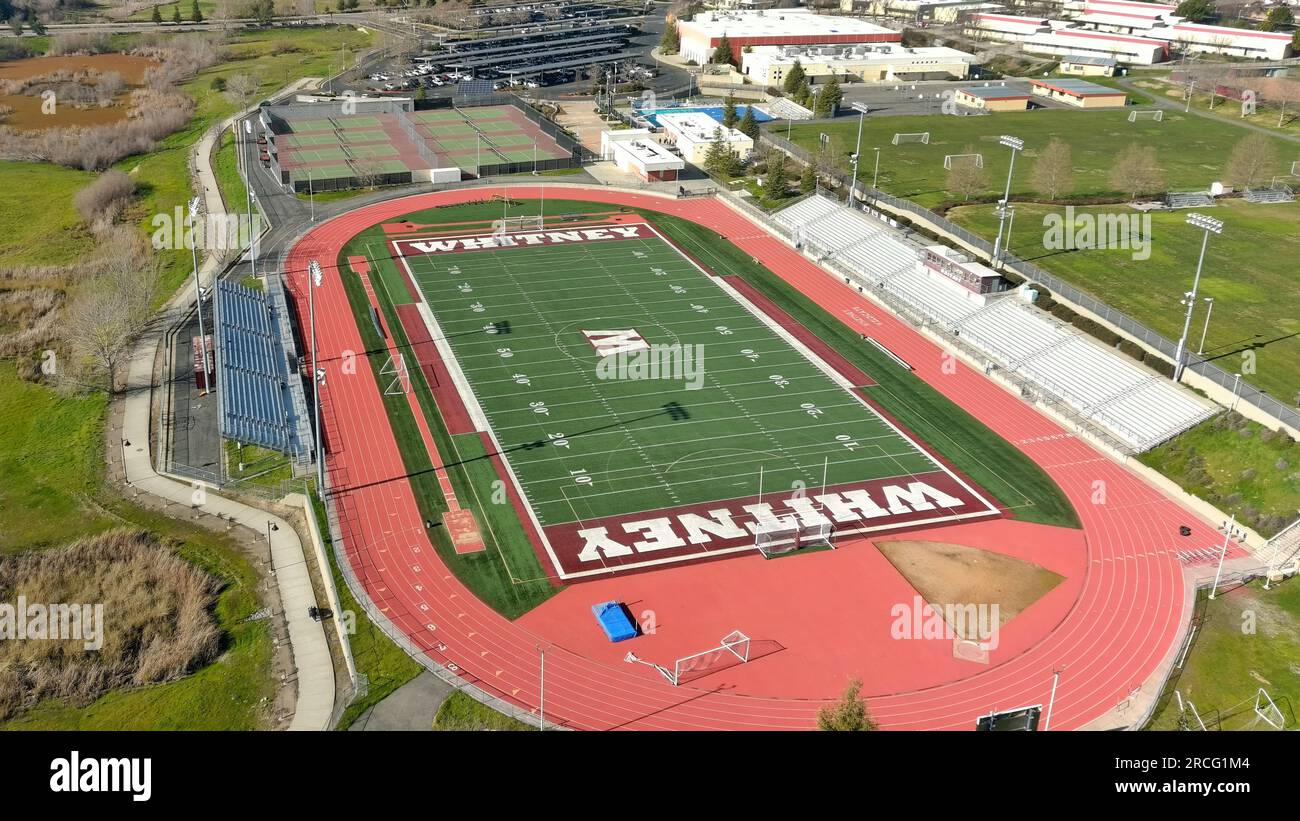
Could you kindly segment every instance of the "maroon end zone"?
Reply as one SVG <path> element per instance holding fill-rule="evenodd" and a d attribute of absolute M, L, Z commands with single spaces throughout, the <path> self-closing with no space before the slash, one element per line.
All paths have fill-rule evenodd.
<path fill-rule="evenodd" d="M 549 526 L 542 529 L 551 559 L 563 579 L 574 580 L 611 571 L 624 571 L 671 563 L 702 560 L 755 549 L 755 529 L 761 524 L 778 522 L 805 526 L 832 522 L 837 536 L 892 531 L 977 518 L 1002 516 L 1001 512 L 957 477 L 942 471 L 833 485 L 820 492 L 807 491 L 715 501 Z"/>
<path fill-rule="evenodd" d="M 629 224 L 506 232 L 501 234 L 475 234 L 460 236 L 442 236 L 412 239 L 389 239 L 397 257 L 443 254 L 492 249 L 554 245 L 576 242 L 585 243 L 631 239 L 661 239 L 646 223 L 627 223 Z"/>

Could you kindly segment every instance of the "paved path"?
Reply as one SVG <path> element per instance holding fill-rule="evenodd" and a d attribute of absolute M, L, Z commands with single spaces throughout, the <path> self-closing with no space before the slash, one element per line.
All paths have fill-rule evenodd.
<path fill-rule="evenodd" d="M 272 564 L 288 629 L 297 685 L 297 703 L 290 730 L 323 730 L 329 727 L 335 696 L 334 671 L 323 626 L 308 616 L 308 609 L 317 605 L 305 559 L 303 546 L 294 528 L 286 521 L 264 511 L 217 495 L 201 485 L 181 482 L 155 472 L 149 451 L 154 362 L 158 347 L 164 340 L 166 330 L 183 316 L 194 299 L 192 278 L 166 305 L 133 347 L 126 386 L 122 440 L 123 460 L 127 484 L 144 492 L 247 527 L 261 535 L 269 535 Z M 204 192 L 208 214 L 225 213 L 209 160 L 217 133 L 235 121 L 233 117 L 201 138 L 194 148 L 195 169 Z M 220 269 L 220 260 L 210 255 L 201 266 L 200 277 L 208 288 Z M 302 87 L 300 81 L 290 88 Z"/>
<path fill-rule="evenodd" d="M 451 685 L 430 672 L 426 671 L 392 693 L 361 717 L 349 727 L 349 731 L 432 731 L 433 721 L 441 705 L 454 689 Z"/>

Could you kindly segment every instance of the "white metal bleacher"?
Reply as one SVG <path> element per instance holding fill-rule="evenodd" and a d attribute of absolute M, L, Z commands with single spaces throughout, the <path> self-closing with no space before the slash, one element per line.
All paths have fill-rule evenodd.
<path fill-rule="evenodd" d="M 1144 451 L 1211 416 L 1215 409 L 1180 387 L 1019 299 L 1014 293 L 993 297 L 986 306 L 965 296 L 961 290 L 928 277 L 918 265 L 920 246 L 880 221 L 851 210 L 832 199 L 815 194 L 775 214 L 776 222 L 803 240 L 807 249 L 862 277 L 868 285 L 887 292 L 949 333 L 956 331 L 963 340 L 987 354 L 994 362 L 1068 404 L 1082 419 L 1100 424 L 1134 451 Z"/>

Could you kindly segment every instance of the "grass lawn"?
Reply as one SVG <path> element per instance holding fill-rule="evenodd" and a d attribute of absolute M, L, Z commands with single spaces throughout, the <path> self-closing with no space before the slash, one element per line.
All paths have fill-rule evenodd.
<path fill-rule="evenodd" d="M 6 728 L 48 729 L 256 729 L 269 725 L 264 700 L 273 695 L 270 634 L 265 621 L 245 621 L 259 606 L 256 571 L 232 541 L 200 528 L 127 503 L 102 482 L 103 395 L 66 399 L 50 390 L 18 380 L 11 362 L 0 361 L 0 502 L 0 558 L 6 553 L 51 547 L 112 528 L 124 527 L 151 531 L 176 543 L 178 554 L 218 577 L 223 582 L 215 613 L 226 646 L 218 661 L 179 681 L 145 688 L 113 691 L 83 710 L 58 702 L 45 702 L 2 725 Z"/>
<path fill-rule="evenodd" d="M 225 440 L 223 444 L 226 456 L 228 474 L 232 480 L 274 488 L 278 490 L 283 487 L 284 482 L 293 479 L 292 463 L 289 457 L 281 453 L 254 445 L 246 444 L 242 446 L 231 440 Z"/>
<path fill-rule="evenodd" d="M 1078 526 L 1073 511 L 1047 474 L 1007 443 L 991 435 L 985 427 L 910 373 L 904 372 L 872 348 L 861 345 L 858 334 L 825 313 L 730 244 L 720 244 L 710 230 L 661 214 L 646 211 L 644 215 L 669 237 L 718 273 L 745 275 L 804 324 L 879 381 L 868 393 L 899 420 L 1022 519 L 1064 526 Z M 450 471 L 459 498 L 470 505 L 485 528 L 490 550 L 479 554 L 455 555 L 439 531 L 435 531 L 435 544 L 445 564 L 483 600 L 508 617 L 519 616 L 557 591 L 542 578 L 542 568 L 509 506 L 486 504 L 496 474 L 482 456 L 482 446 L 475 435 L 448 437 L 422 378 L 414 379 L 416 393 L 440 449 L 460 466 Z M 388 413 L 424 518 L 439 519 L 445 506 L 405 397 L 386 397 Z M 392 305 L 408 299 L 395 267 L 386 256 L 372 255 L 375 268 L 372 280 L 397 346 L 407 344 Z M 408 217 L 417 222 L 487 222 L 501 216 L 501 204 L 478 203 L 417 212 Z M 369 307 L 358 277 L 343 277 L 366 349 L 379 350 L 380 342 L 369 317 Z M 547 215 L 592 212 L 593 205 L 579 201 L 547 200 Z M 349 254 L 360 253 L 380 235 L 373 229 L 358 235 L 340 255 L 340 264 Z M 515 213 L 536 213 L 536 204 L 525 202 L 515 207 Z M 377 370 L 387 356 L 378 352 L 370 360 Z"/>
<path fill-rule="evenodd" d="M 93 173 L 44 164 L 0 161 L 0 219 L 6 230 L 0 232 L 0 268 L 69 264 L 93 247 L 93 238 L 73 206 L 74 194 L 96 177 Z"/>
<path fill-rule="evenodd" d="M 1175 481 L 1186 490 L 1228 512 L 1235 512 L 1264 535 L 1270 536 L 1295 519 L 1300 508 L 1300 444 L 1286 435 L 1277 433 L 1235 414 L 1222 414 L 1139 456 L 1142 462 Z"/>
<path fill-rule="evenodd" d="M 1297 673 L 1297 661 L 1300 657 L 1300 581 L 1292 579 L 1265 591 L 1260 580 L 1218 595 L 1212 602 L 1204 592 L 1197 604 L 1202 623 L 1182 675 L 1175 684 L 1185 700 L 1190 700 L 1211 729 L 1247 729 L 1254 719 L 1254 698 L 1258 688 L 1264 688 L 1280 709 L 1289 729 L 1295 727 L 1300 706 L 1300 677 Z M 1176 729 L 1179 725 L 1177 699 L 1167 691 L 1147 728 L 1162 730 Z"/>
<path fill-rule="evenodd" d="M 1242 101 L 1208 94 L 1200 89 L 1193 94 L 1192 109 L 1224 117 L 1233 121 L 1261 127 L 1280 134 L 1300 135 L 1300 107 L 1288 102 L 1284 110 L 1266 98 L 1257 103 L 1254 113 L 1242 117 Z M 1153 96 L 1186 104 L 1186 86 L 1182 83 L 1173 83 L 1166 74 L 1157 77 L 1139 76 L 1134 85 Z M 1289 167 L 1291 158 L 1300 160 L 1300 151 L 1293 151 L 1281 157 Z M 1295 184 L 1294 178 L 1289 184 Z"/>
<path fill-rule="evenodd" d="M 1214 297 L 1215 303 L 1204 351 L 1229 373 L 1243 372 L 1243 378 L 1286 402 L 1300 394 L 1300 291 L 1296 287 L 1296 260 L 1300 255 L 1300 203 L 1262 205 L 1229 198 L 1207 212 L 1225 223 L 1223 234 L 1209 238 L 1200 289 L 1201 297 Z M 1064 213 L 1060 206 L 1017 204 L 1010 251 L 1079 286 L 1173 340 L 1181 335 L 1184 313 L 1177 300 L 1190 288 L 1200 250 L 1202 231 L 1186 224 L 1186 212 L 1159 212 L 1151 215 L 1150 259 L 1134 259 L 1131 251 L 1117 248 L 1067 251 L 1047 249 L 1044 219 L 1048 213 Z M 995 237 L 998 223 L 989 204 L 950 209 L 948 218 L 985 237 Z M 1205 304 L 1201 302 L 1194 317 L 1190 337 L 1193 351 L 1198 348 L 1205 318 Z M 1121 205 L 1076 208 L 1076 214 L 1138 213 Z M 1254 360 L 1254 373 L 1244 369 Z"/>
<path fill-rule="evenodd" d="M 867 160 L 861 164 L 859 178 L 870 184 L 874 169 L 874 147 L 881 148 L 879 188 L 929 207 L 955 199 L 944 188 L 947 179 L 943 165 L 944 155 L 962 153 L 968 144 L 984 156 L 989 196 L 1002 192 L 1011 152 L 997 143 L 1001 134 L 1011 134 L 1023 139 L 1027 148 L 1018 159 L 1011 196 L 1021 198 L 1030 197 L 1030 164 L 1052 137 L 1059 137 L 1071 145 L 1076 174 L 1073 195 L 1121 195 L 1108 181 L 1114 158 L 1133 144 L 1156 146 L 1167 190 L 1204 190 L 1221 175 L 1228 153 L 1248 132 L 1228 123 L 1220 123 L 1180 112 L 1166 111 L 1162 123 L 1144 119 L 1129 124 L 1127 111 L 1077 111 L 1044 109 L 965 118 L 946 115 L 870 117 L 864 119 L 861 147 Z M 807 150 L 817 152 L 820 132 L 830 135 L 830 153 L 838 166 L 849 171 L 849 155 L 854 151 L 858 118 L 844 117 L 833 123 L 793 125 L 792 140 Z M 1300 146 L 1277 140 L 1280 174 L 1289 168 L 1289 158 L 1300 158 Z M 930 143 L 890 144 L 895 132 L 930 132 Z"/>
<path fill-rule="evenodd" d="M 358 672 L 366 677 L 368 684 L 367 693 L 353 701 L 344 712 L 336 729 L 345 730 L 358 718 L 401 686 L 414 678 L 424 669 L 421 664 L 410 657 L 370 620 L 354 598 L 338 567 L 323 507 L 314 493 L 312 499 L 330 568 L 343 611 L 350 614 L 353 620 L 353 630 L 349 637 L 349 643 Z"/>
<path fill-rule="evenodd" d="M 231 130 L 222 132 L 218 149 L 214 152 L 212 166 L 227 212 L 245 212 L 247 201 L 247 189 L 243 179 L 239 172 L 237 152 L 242 147 L 234 140 Z"/>
<path fill-rule="evenodd" d="M 458 690 L 452 693 L 442 704 L 434 718 L 433 729 L 440 731 L 531 731 L 539 729 L 497 712 Z"/>

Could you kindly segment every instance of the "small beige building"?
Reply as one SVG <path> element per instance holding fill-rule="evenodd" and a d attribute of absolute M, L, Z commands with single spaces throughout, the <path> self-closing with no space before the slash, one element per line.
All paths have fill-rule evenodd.
<path fill-rule="evenodd" d="M 698 166 L 703 166 L 710 147 L 717 141 L 725 142 L 732 153 L 742 158 L 746 157 L 754 148 L 754 142 L 749 136 L 735 129 L 722 126 L 720 122 L 703 112 L 685 112 L 658 115 L 657 119 L 666 137 L 676 146 L 686 161 Z"/>
<path fill-rule="evenodd" d="M 1049 80 L 1031 80 L 1030 84 L 1034 96 L 1057 101 L 1081 108 L 1092 109 L 1126 106 L 1127 98 L 1124 92 L 1083 80 L 1073 79 L 1051 79 Z"/>
<path fill-rule="evenodd" d="M 1081 76 L 1114 76 L 1118 67 L 1118 61 L 1112 57 L 1088 55 L 1068 55 L 1060 59 L 1060 73 Z"/>
<path fill-rule="evenodd" d="M 1004 86 L 977 86 L 960 89 L 955 94 L 955 102 L 961 106 L 977 110 L 993 112 L 1023 111 L 1028 108 L 1031 97 L 1028 93 Z"/>

